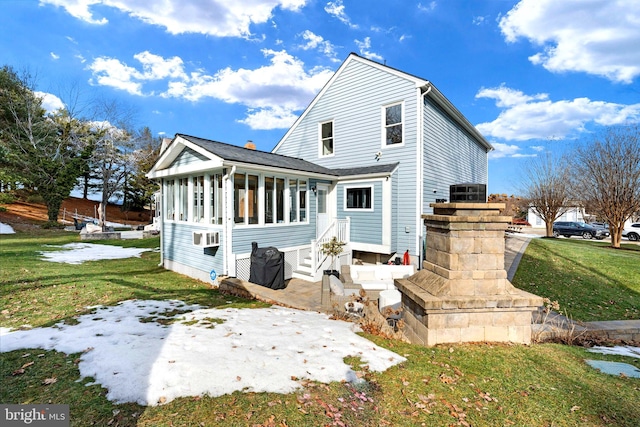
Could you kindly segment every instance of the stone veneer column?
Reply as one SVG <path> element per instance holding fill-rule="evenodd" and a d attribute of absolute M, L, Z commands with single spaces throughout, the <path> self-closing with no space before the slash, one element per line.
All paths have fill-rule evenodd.
<path fill-rule="evenodd" d="M 504 341 L 526 343 L 531 342 L 531 313 L 542 305 L 542 298 L 514 288 L 508 280 L 504 265 L 505 229 L 512 218 L 500 215 L 500 211 L 505 204 L 474 203 L 442 203 L 430 205 L 434 208 L 434 215 L 423 215 L 427 229 L 427 248 L 422 270 L 407 279 L 396 280 L 395 284 L 402 294 L 403 318 L 407 326 L 406 334 L 411 341 L 427 345 L 456 342 L 481 341 Z"/>

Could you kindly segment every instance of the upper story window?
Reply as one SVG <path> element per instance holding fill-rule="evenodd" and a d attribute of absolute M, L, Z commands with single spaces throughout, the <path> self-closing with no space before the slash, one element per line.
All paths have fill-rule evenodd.
<path fill-rule="evenodd" d="M 349 187 L 345 188 L 345 210 L 372 210 L 372 206 L 373 188 L 370 186 L 362 187 Z"/>
<path fill-rule="evenodd" d="M 388 146 L 403 143 L 403 103 L 396 103 L 398 104 L 389 105 L 384 107 L 384 121 L 383 125 L 384 145 Z"/>
<path fill-rule="evenodd" d="M 334 154 L 334 148 L 333 125 L 333 121 L 329 121 L 320 124 L 320 146 L 321 156 L 329 156 Z"/>

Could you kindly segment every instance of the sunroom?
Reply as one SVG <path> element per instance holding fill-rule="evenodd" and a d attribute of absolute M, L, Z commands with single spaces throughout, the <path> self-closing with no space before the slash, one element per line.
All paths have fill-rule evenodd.
<path fill-rule="evenodd" d="M 335 220 L 335 210 L 330 211 L 330 196 L 335 186 L 336 172 L 302 160 L 177 134 L 147 176 L 161 182 L 162 208 L 161 253 L 164 267 L 206 281 L 215 275 L 230 275 L 246 280 L 249 276 L 251 244 L 256 241 L 260 247 L 273 246 L 285 254 L 285 277 L 290 278 L 297 274 L 314 281 L 325 260 L 319 249 L 321 242 L 337 235 L 343 241 L 349 242 L 349 219 Z"/>

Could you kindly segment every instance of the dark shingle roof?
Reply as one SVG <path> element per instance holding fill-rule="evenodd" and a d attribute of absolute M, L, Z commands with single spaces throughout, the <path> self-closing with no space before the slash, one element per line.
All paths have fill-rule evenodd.
<path fill-rule="evenodd" d="M 190 142 L 203 148 L 209 152 L 227 161 L 236 162 L 261 166 L 266 166 L 305 172 L 341 177 L 391 172 L 397 167 L 398 163 L 339 169 L 330 169 L 305 160 L 293 157 L 275 154 L 274 153 L 251 149 L 183 134 L 176 134 L 176 137 L 180 137 Z"/>

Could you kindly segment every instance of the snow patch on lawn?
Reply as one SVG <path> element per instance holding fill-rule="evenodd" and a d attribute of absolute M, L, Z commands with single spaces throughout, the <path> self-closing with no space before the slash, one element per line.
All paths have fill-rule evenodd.
<path fill-rule="evenodd" d="M 73 264 L 80 264 L 86 261 L 92 261 L 110 259 L 120 259 L 134 257 L 140 257 L 141 253 L 150 250 L 142 248 L 125 248 L 118 246 L 84 243 L 72 243 L 56 247 L 62 249 L 58 251 L 41 251 L 40 253 L 43 257 L 45 261 Z"/>
<path fill-rule="evenodd" d="M 79 316 L 77 325 L 58 324 L 53 327 L 11 332 L 0 327 L 1 352 L 30 348 L 39 348 L 70 353 L 82 352 L 79 365 L 81 377 L 93 377 L 97 383 L 108 389 L 107 398 L 117 403 L 134 402 L 144 405 L 156 405 L 183 396 L 209 395 L 218 396 L 236 391 L 290 393 L 301 387 L 299 380 L 306 379 L 328 383 L 334 381 L 358 381 L 356 374 L 343 360 L 346 356 L 357 356 L 373 371 L 383 371 L 406 359 L 375 344 L 356 334 L 357 324 L 329 319 L 325 314 L 278 307 L 263 309 L 207 309 L 177 301 L 151 301 L 129 300 L 114 306 L 96 306 L 92 314 Z"/>
<path fill-rule="evenodd" d="M 0 234 L 15 234 L 15 232 L 11 226 L 0 222 Z"/>

